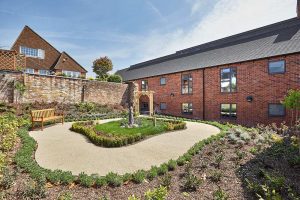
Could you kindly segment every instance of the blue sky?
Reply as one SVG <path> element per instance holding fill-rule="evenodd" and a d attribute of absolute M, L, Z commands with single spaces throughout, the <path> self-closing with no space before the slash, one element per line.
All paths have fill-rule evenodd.
<path fill-rule="evenodd" d="M 0 20 L 0 48 L 9 49 L 25 25 L 29 26 L 59 50 L 68 53 L 89 71 L 89 76 L 94 76 L 91 67 L 93 60 L 101 56 L 107 56 L 112 59 L 115 71 L 146 60 L 166 55 L 182 49 L 269 24 L 291 18 L 296 16 L 296 0 L 176 0 L 49 0 L 0 0 L 0 19 L 6 20 Z"/>

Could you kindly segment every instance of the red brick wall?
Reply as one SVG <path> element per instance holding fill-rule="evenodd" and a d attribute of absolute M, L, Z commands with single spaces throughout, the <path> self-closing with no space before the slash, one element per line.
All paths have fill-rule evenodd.
<path fill-rule="evenodd" d="M 203 84 L 202 79 L 203 74 L 202 70 L 193 70 L 195 71 L 185 72 L 186 73 L 191 73 L 193 80 L 193 94 L 187 94 L 181 95 L 181 77 L 182 73 L 170 74 L 162 76 L 153 77 L 145 79 L 145 80 L 148 80 L 148 89 L 155 91 L 154 98 L 154 106 L 155 110 L 159 110 L 161 101 L 167 103 L 167 109 L 160 112 L 171 115 L 182 116 L 189 118 L 193 117 L 196 118 L 202 118 L 203 113 L 202 98 L 203 100 L 202 93 L 202 88 Z M 193 115 L 186 114 L 182 114 L 181 105 L 183 103 L 193 103 Z M 166 85 L 160 85 L 160 78 L 165 76 L 166 80 Z M 137 82 L 141 88 L 141 81 L 143 79 L 137 81 Z M 171 95 L 173 92 L 174 96 Z"/>
<path fill-rule="evenodd" d="M 167 102 L 167 110 L 162 113 L 173 115 L 203 119 L 203 72 L 205 76 L 205 120 L 213 120 L 224 121 L 220 116 L 220 105 L 223 103 L 237 103 L 237 119 L 230 122 L 248 125 L 254 125 L 258 123 L 268 124 L 274 122 L 279 123 L 283 121 L 289 121 L 291 118 L 291 114 L 287 109 L 286 116 L 282 117 L 268 117 L 268 103 L 280 103 L 289 89 L 300 89 L 300 54 L 292 54 L 294 55 L 282 56 L 269 59 L 264 59 L 222 66 L 196 70 L 191 71 L 193 78 L 193 95 L 181 95 L 181 73 L 177 73 L 148 78 L 149 90 L 155 91 L 154 100 L 159 109 L 159 102 Z M 228 67 L 237 67 L 237 93 L 220 93 L 220 69 Z M 282 74 L 269 75 L 268 71 L 268 62 L 271 60 L 279 60 L 284 58 L 286 62 L 286 72 Z M 193 103 L 193 115 L 182 115 L 181 110 L 181 103 L 188 102 Z M 160 86 L 160 77 L 167 77 L 167 84 L 164 86 Z M 246 96 L 253 96 L 253 100 L 251 103 L 246 100 Z M 141 80 L 136 80 L 140 86 Z M 169 95 L 174 92 L 174 97 Z"/>

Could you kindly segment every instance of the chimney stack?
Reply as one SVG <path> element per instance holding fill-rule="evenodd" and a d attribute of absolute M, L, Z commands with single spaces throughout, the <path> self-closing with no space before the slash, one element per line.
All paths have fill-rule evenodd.
<path fill-rule="evenodd" d="M 297 0 L 297 8 L 296 9 L 297 13 L 297 17 L 300 18 L 300 0 Z"/>

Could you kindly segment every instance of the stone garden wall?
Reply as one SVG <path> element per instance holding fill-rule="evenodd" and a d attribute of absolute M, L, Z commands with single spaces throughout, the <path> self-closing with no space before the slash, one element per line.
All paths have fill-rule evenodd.
<path fill-rule="evenodd" d="M 20 103 L 43 102 L 47 103 L 56 102 L 70 103 L 89 102 L 93 102 L 105 105 L 125 105 L 127 101 L 129 92 L 129 86 L 126 84 L 95 81 L 85 80 L 81 79 L 52 76 L 32 75 L 14 72 L 10 72 L 0 71 L 0 102 L 16 103 L 17 101 Z M 14 86 L 17 81 L 23 83 L 26 89 L 24 94 L 20 96 Z"/>

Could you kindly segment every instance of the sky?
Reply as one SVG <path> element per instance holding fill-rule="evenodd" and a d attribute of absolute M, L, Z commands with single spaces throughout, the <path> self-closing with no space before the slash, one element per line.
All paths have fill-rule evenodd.
<path fill-rule="evenodd" d="M 25 25 L 30 27 L 60 51 L 65 51 L 89 71 L 88 76 L 93 77 L 92 66 L 93 61 L 99 57 L 108 56 L 113 62 L 113 72 L 147 60 L 174 53 L 179 50 L 197 45 L 256 28 L 291 18 L 296 17 L 296 0 L 0 0 L 0 48 L 10 49 L 12 45 Z"/>

